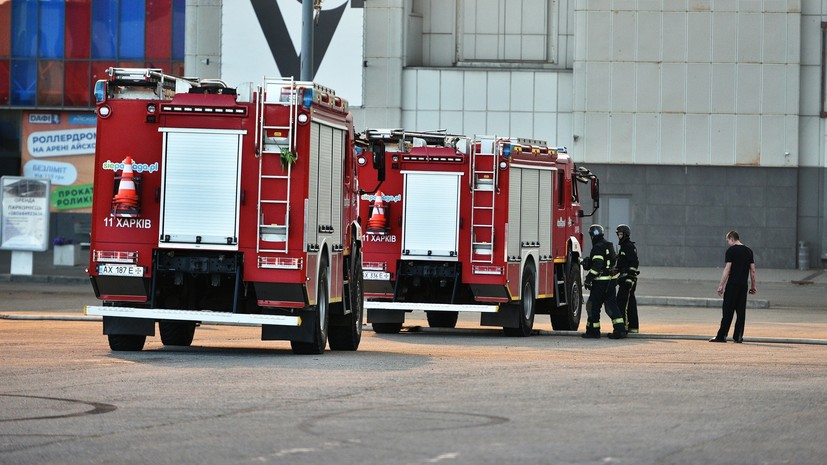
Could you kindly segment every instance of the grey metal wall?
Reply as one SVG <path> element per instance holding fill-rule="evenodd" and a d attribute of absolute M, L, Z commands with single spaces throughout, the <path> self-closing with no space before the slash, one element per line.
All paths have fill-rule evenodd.
<path fill-rule="evenodd" d="M 632 236 L 637 245 L 642 265 L 698 267 L 723 266 L 723 252 L 726 248 L 725 235 L 732 228 L 739 232 L 743 242 L 754 250 L 757 266 L 765 268 L 795 268 L 797 259 L 796 220 L 795 202 L 798 180 L 798 169 L 791 168 L 723 167 L 596 164 L 587 164 L 599 177 L 601 189 L 601 210 L 594 220 L 603 223 L 614 239 L 615 224 L 608 224 L 608 218 L 626 218 L 633 231 Z M 629 213 L 609 211 L 613 205 L 630 205 Z M 629 202 L 610 202 L 619 198 Z"/>

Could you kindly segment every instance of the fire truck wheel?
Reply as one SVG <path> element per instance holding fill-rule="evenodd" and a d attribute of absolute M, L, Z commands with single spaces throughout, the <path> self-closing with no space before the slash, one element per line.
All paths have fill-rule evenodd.
<path fill-rule="evenodd" d="M 143 335 L 113 335 L 109 334 L 108 338 L 111 351 L 141 351 L 143 348 L 147 337 Z"/>
<path fill-rule="evenodd" d="M 435 328 L 455 328 L 458 318 L 458 312 L 426 312 L 427 319 L 430 327 Z"/>
<path fill-rule="evenodd" d="M 375 333 L 382 334 L 396 334 L 400 332 L 402 328 L 403 323 L 373 323 L 372 326 Z"/>
<path fill-rule="evenodd" d="M 159 330 L 162 343 L 166 346 L 190 346 L 192 343 L 196 326 L 196 322 L 164 321 L 159 321 Z"/>
<path fill-rule="evenodd" d="M 502 327 L 505 335 L 511 337 L 529 337 L 533 329 L 536 300 L 534 290 L 534 272 L 533 268 L 528 266 L 523 273 L 521 299 L 517 304 L 509 304 L 508 307 L 515 308 L 519 311 L 519 327 Z"/>
<path fill-rule="evenodd" d="M 361 262 L 361 254 L 357 252 L 353 259 L 354 264 L 350 272 L 347 287 L 346 294 L 349 300 L 349 307 L 352 312 L 344 316 L 345 324 L 338 326 L 331 326 L 329 333 L 329 345 L 331 350 L 348 350 L 352 351 L 357 350 L 361 340 L 364 309 L 363 286 L 363 274 Z"/>
<path fill-rule="evenodd" d="M 291 341 L 291 347 L 294 354 L 315 355 L 324 353 L 327 342 L 329 315 L 328 267 L 327 262 L 323 260 L 320 267 L 317 288 L 317 300 L 315 308 L 314 335 L 314 342 Z"/>
<path fill-rule="evenodd" d="M 573 264 L 570 268 L 566 282 L 566 297 L 567 305 L 553 308 L 551 312 L 551 322 L 553 330 L 574 331 L 578 330 L 581 318 L 583 298 L 582 294 L 581 273 L 579 264 Z"/>

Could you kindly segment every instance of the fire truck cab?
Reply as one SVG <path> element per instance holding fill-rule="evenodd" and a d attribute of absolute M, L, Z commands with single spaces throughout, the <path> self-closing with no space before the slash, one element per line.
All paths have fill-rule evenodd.
<path fill-rule="evenodd" d="M 147 336 L 154 336 L 157 321 L 163 345 L 190 346 L 197 324 L 259 325 L 263 340 L 290 340 L 294 353 L 323 353 L 328 342 L 333 350 L 356 350 L 361 339 L 363 306 L 361 252 L 362 232 L 357 220 L 358 180 L 356 176 L 354 133 L 347 102 L 322 85 L 282 78 L 264 78 L 260 85 L 249 83 L 234 89 L 217 80 L 175 77 L 156 69 L 110 68 L 108 78 L 95 84 L 98 117 L 89 275 L 96 294 L 103 305 L 86 307 L 86 314 L 103 316 L 103 328 L 112 350 L 142 350 Z"/>
<path fill-rule="evenodd" d="M 597 177 L 583 167 L 576 167 L 564 148 L 552 147 L 541 141 L 489 136 L 466 137 L 438 132 L 413 132 L 379 129 L 366 131 L 360 135 L 380 170 L 370 168 L 367 155 L 358 158 L 360 185 L 374 190 L 361 194 L 360 209 L 365 235 L 363 254 L 364 280 L 368 321 L 379 334 L 400 332 L 407 312 L 425 311 L 430 327 L 455 327 L 460 312 L 479 312 L 481 326 L 501 326 L 508 336 L 530 336 L 536 314 L 549 314 L 554 330 L 577 330 L 581 318 L 583 277 L 581 267 L 583 232 L 579 183 L 590 184 L 594 212 L 599 205 L 599 185 Z"/>

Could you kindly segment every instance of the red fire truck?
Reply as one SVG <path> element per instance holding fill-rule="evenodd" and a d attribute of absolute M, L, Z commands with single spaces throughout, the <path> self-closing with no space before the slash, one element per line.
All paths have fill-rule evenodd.
<path fill-rule="evenodd" d="M 365 234 L 363 268 L 368 321 L 378 333 L 397 333 L 402 328 L 406 312 L 425 310 L 430 327 L 455 327 L 459 312 L 479 312 L 481 326 L 501 326 L 507 336 L 529 336 L 532 331 L 535 314 L 549 314 L 554 330 L 578 330 L 582 306 L 581 265 L 583 235 L 579 183 L 590 184 L 593 207 L 590 217 L 599 206 L 599 179 L 584 167 L 577 167 L 564 149 L 552 147 L 541 141 L 493 137 L 472 138 L 437 132 L 407 132 L 403 130 L 368 130 L 361 135 L 377 160 L 386 160 L 387 169 L 383 179 L 368 165 L 368 156 L 357 157 L 361 186 L 376 189 L 361 196 L 360 209 Z"/>
<path fill-rule="evenodd" d="M 156 320 L 163 345 L 190 346 L 197 324 L 261 325 L 263 340 L 290 340 L 293 353 L 323 353 L 328 342 L 332 350 L 357 350 L 361 337 L 363 306 L 361 242 L 362 232 L 357 220 L 358 180 L 356 176 L 354 131 L 347 103 L 331 90 L 311 82 L 264 78 L 259 86 L 248 83 L 233 89 L 220 81 L 170 76 L 157 69 L 112 68 L 95 87 L 98 115 L 89 275 L 101 305 L 86 307 L 86 314 L 103 316 L 103 328 L 112 350 L 142 350 L 147 336 L 154 336 Z"/>

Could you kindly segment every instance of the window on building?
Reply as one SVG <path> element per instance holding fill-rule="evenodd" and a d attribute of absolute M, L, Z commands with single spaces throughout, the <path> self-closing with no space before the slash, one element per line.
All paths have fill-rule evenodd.
<path fill-rule="evenodd" d="M 457 46 L 459 62 L 553 62 L 552 2 L 545 0 L 467 0 L 458 3 L 458 22 Z"/>

